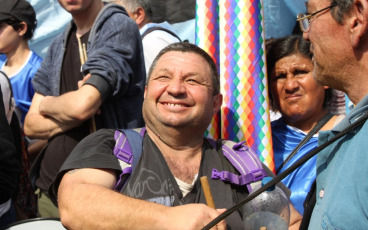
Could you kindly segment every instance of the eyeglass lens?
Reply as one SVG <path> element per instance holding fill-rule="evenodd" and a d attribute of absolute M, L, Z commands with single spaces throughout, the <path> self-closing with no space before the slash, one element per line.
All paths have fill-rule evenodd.
<path fill-rule="evenodd" d="M 300 20 L 299 21 L 300 27 L 303 32 L 306 32 L 309 28 L 309 19 L 305 13 L 301 13 L 297 15 L 297 18 L 304 18 Z"/>

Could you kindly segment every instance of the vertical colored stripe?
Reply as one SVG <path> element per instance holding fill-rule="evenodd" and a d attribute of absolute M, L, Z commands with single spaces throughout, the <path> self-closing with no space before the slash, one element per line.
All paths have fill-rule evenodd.
<path fill-rule="evenodd" d="M 248 145 L 255 151 L 263 162 L 272 170 L 274 170 L 272 143 L 269 115 L 269 107 L 265 58 L 264 29 L 262 5 L 262 0 L 206 0 L 204 1 L 197 1 L 196 32 L 196 43 L 212 55 L 218 64 L 220 75 L 221 92 L 224 97 L 224 102 L 221 111 L 221 120 L 218 116 L 213 120 L 221 122 L 221 138 L 237 141 L 241 141 L 246 140 Z M 215 131 L 213 123 L 209 128 L 209 137 Z"/>
<path fill-rule="evenodd" d="M 218 9 L 218 1 L 210 0 L 201 0 L 196 2 L 196 31 L 195 36 L 196 43 L 199 47 L 203 48 L 214 60 L 219 70 L 219 27 L 218 20 L 219 22 Z M 216 139 L 221 138 L 220 116 L 220 112 L 215 115 L 210 124 L 206 133 L 206 136 L 211 137 Z"/>

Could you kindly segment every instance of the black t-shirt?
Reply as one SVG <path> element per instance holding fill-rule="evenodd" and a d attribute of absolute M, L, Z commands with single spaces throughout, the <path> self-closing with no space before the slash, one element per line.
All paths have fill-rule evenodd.
<path fill-rule="evenodd" d="M 125 187 L 120 192 L 128 196 L 163 204 L 170 206 L 175 206 L 190 203 L 206 203 L 200 184 L 199 180 L 196 181 L 192 190 L 189 194 L 183 197 L 182 193 L 162 155 L 157 147 L 147 134 L 146 134 L 143 140 L 143 148 L 142 155 L 137 165 Z M 82 140 L 65 162 L 60 171 L 57 177 L 50 187 L 50 195 L 54 200 L 57 196 L 57 191 L 61 178 L 67 171 L 77 168 L 99 168 L 116 170 L 117 176 L 117 180 L 122 170 L 118 159 L 113 154 L 113 149 L 115 145 L 114 134 L 115 130 L 109 129 L 101 129 Z M 233 186 L 218 180 L 209 180 L 210 188 L 217 193 L 212 195 L 217 208 L 229 208 L 248 196 L 246 186 Z M 205 175 L 211 179 L 212 169 L 224 170 L 222 162 L 216 149 L 209 143 L 205 140 L 202 150 L 202 159 L 200 168 L 198 178 Z M 235 229 L 242 228 L 241 213 L 235 212 L 226 219 L 228 225 Z M 290 191 L 280 183 L 280 185 L 288 197 L 290 195 Z M 266 170 L 269 175 L 273 175 L 270 171 Z"/>
<path fill-rule="evenodd" d="M 64 161 L 78 143 L 90 133 L 90 120 L 86 120 L 83 124 L 64 133 L 58 135 L 49 140 L 48 144 L 45 150 L 45 154 L 42 160 L 38 179 L 36 181 L 36 186 L 42 190 L 42 191 L 47 193 L 49 186 L 54 179 Z M 78 41 L 76 37 L 76 27 L 74 27 L 69 35 L 66 48 L 66 51 L 63 62 L 60 84 L 60 95 L 68 92 L 78 90 L 78 81 L 83 79 L 83 75 L 81 72 L 81 63 L 79 51 Z M 83 43 L 87 45 L 89 35 L 89 31 L 80 38 L 83 45 Z"/>

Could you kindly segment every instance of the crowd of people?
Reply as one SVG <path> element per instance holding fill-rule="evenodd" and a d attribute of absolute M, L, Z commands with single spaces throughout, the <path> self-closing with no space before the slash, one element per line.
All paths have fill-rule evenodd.
<path fill-rule="evenodd" d="M 368 3 L 363 0 L 309 0 L 307 4 L 308 13 L 301 13 L 296 17 L 301 29 L 299 34 L 269 40 L 266 44 L 268 85 L 271 109 L 280 116 L 271 123 L 276 175 L 268 169 L 244 143 L 236 143 L 229 140 L 213 140 L 204 136 L 213 116 L 222 107 L 219 74 L 213 59 L 203 50 L 190 42 L 182 42 L 168 22 L 154 23 L 150 0 L 83 0 L 77 1 L 59 0 L 59 5 L 72 15 L 72 20 L 63 33 L 52 42 L 44 59 L 31 50 L 28 44 L 37 26 L 36 13 L 27 0 L 0 0 L 0 165 L 0 228 L 19 220 L 36 217 L 58 217 L 66 228 L 77 229 L 182 229 L 201 229 L 225 211 L 246 198 L 265 176 L 274 177 L 286 170 L 312 150 L 348 130 L 346 134 L 332 143 L 287 176 L 277 185 L 290 200 L 290 214 L 289 229 L 365 229 L 368 225 L 367 184 L 364 177 L 367 173 L 366 140 L 367 126 L 362 119 L 366 119 L 368 84 L 366 79 L 368 36 Z M 243 229 L 245 217 L 240 208 L 215 225 L 213 229 Z M 216 209 L 209 207 L 199 177 L 208 176 Z M 345 93 L 355 105 L 349 114 L 341 114 L 341 96 Z M 244 168 L 256 168 L 243 172 L 228 156 L 229 152 L 238 153 Z"/>

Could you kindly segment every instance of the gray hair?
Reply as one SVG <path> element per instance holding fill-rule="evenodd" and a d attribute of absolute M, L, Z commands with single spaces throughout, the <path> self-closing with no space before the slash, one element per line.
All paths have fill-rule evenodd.
<path fill-rule="evenodd" d="M 331 4 L 335 4 L 337 5 L 334 10 L 333 8 L 332 11 L 331 9 L 332 15 L 337 22 L 341 24 L 343 23 L 344 17 L 350 13 L 353 6 L 353 0 L 332 0 L 331 3 Z"/>
<path fill-rule="evenodd" d="M 194 53 L 200 56 L 205 59 L 210 68 L 212 81 L 213 81 L 213 95 L 218 95 L 220 92 L 220 82 L 217 67 L 212 57 L 205 51 L 196 45 L 186 42 L 179 42 L 177 43 L 173 43 L 161 50 L 152 63 L 150 69 L 149 68 L 148 78 L 146 82 L 147 85 L 149 80 L 149 79 L 159 59 L 166 53 L 173 51 L 175 51 L 187 53 Z"/>
<path fill-rule="evenodd" d="M 151 21 L 153 14 L 151 3 L 151 0 L 104 0 L 107 2 L 119 2 L 123 3 L 124 7 L 127 11 L 131 12 L 135 12 L 138 7 L 142 7 L 145 12 L 146 15 Z"/>

